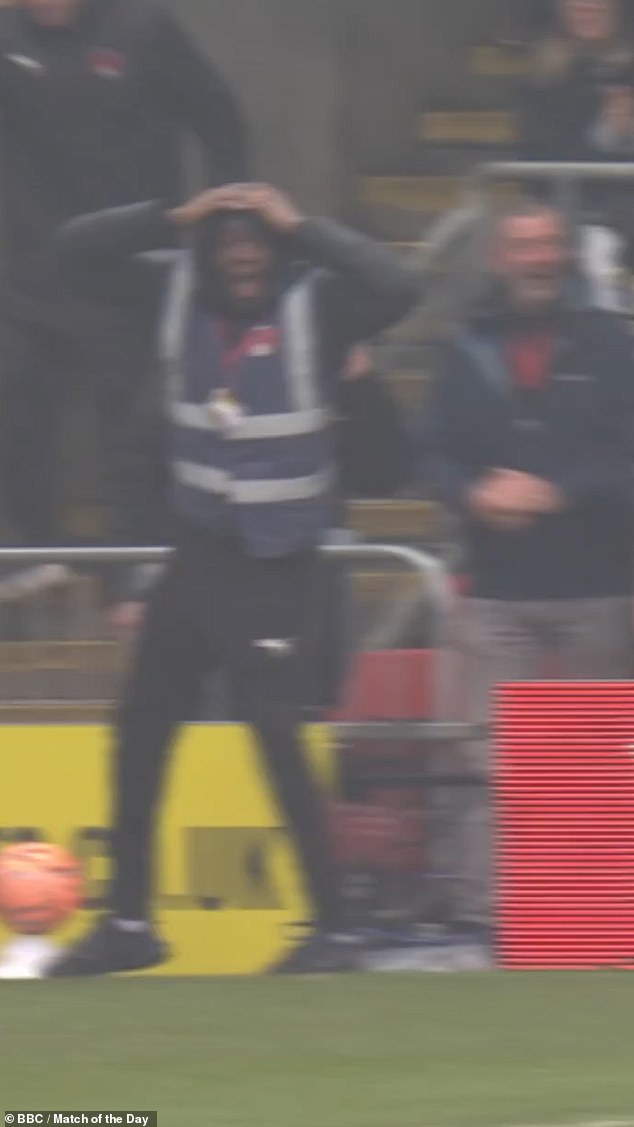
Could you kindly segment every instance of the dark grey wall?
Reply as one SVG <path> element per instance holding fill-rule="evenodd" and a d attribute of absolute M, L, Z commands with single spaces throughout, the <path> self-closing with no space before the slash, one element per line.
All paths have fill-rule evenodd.
<path fill-rule="evenodd" d="M 295 191 L 308 208 L 317 208 L 336 199 L 339 194 L 342 158 L 338 141 L 340 109 L 343 103 L 343 69 L 340 63 L 339 0 L 267 0 L 163 0 L 180 20 L 189 27 L 236 89 L 247 110 L 253 136 L 258 175 Z"/>
<path fill-rule="evenodd" d="M 309 208 L 337 208 L 343 199 L 346 173 L 369 171 L 397 171 L 412 149 L 415 114 L 425 104 L 459 101 L 465 47 L 498 32 L 517 0 L 162 0 L 191 30 L 238 90 L 248 111 L 254 137 L 258 174 L 293 190 Z"/>
<path fill-rule="evenodd" d="M 468 47 L 493 36 L 502 7 L 500 0 L 345 0 L 348 22 L 349 56 L 348 60 L 347 123 L 349 142 L 358 170 L 374 172 L 397 171 L 397 166 L 412 149 L 416 117 L 421 109 L 464 104 L 469 80 L 464 65 Z M 503 9 L 508 12 L 509 4 L 507 0 Z"/>

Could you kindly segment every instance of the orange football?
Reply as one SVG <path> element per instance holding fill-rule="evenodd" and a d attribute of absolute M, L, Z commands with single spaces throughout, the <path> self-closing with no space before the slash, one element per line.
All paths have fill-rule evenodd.
<path fill-rule="evenodd" d="M 7 846 L 0 853 L 0 917 L 15 933 L 37 935 L 49 933 L 61 925 L 78 908 L 81 897 L 81 870 L 75 858 L 66 850 L 56 845 L 43 842 L 27 842 Z"/>

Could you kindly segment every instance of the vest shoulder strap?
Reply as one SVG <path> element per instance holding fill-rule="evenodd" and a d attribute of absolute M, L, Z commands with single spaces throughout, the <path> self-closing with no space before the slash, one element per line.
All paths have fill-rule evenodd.
<path fill-rule="evenodd" d="M 161 359 L 170 364 L 178 364 L 182 355 L 187 319 L 190 308 L 194 285 L 194 266 L 193 255 L 189 252 L 182 252 L 175 260 L 170 271 L 160 334 L 160 351 Z"/>
<path fill-rule="evenodd" d="M 309 273 L 289 289 L 282 302 L 281 327 L 285 353 L 283 358 L 289 393 L 289 403 L 295 411 L 312 411 L 323 405 L 324 397 L 320 380 L 319 359 L 315 311 L 314 279 Z"/>

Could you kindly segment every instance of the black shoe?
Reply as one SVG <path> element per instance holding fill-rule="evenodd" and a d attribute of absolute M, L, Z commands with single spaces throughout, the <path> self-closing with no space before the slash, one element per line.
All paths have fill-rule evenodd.
<path fill-rule="evenodd" d="M 362 969 L 360 944 L 352 937 L 328 933 L 318 929 L 307 938 L 300 940 L 299 945 L 278 963 L 272 967 L 269 973 L 284 975 L 307 975 L 344 973 Z"/>
<path fill-rule="evenodd" d="M 167 947 L 149 928 L 139 932 L 126 931 L 116 925 L 111 918 L 107 917 L 75 945 L 67 950 L 49 969 L 46 977 L 66 977 L 99 975 L 117 972 L 138 970 L 154 966 L 166 960 L 170 954 Z"/>

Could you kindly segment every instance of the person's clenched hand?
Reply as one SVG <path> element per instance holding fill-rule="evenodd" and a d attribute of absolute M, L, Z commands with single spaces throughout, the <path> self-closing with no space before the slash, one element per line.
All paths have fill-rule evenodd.
<path fill-rule="evenodd" d="M 496 469 L 487 474 L 471 487 L 468 497 L 468 507 L 473 514 L 484 523 L 507 529 L 520 529 L 530 524 L 536 517 L 561 511 L 566 502 L 560 490 L 551 483 L 536 476 L 512 470 Z"/>

